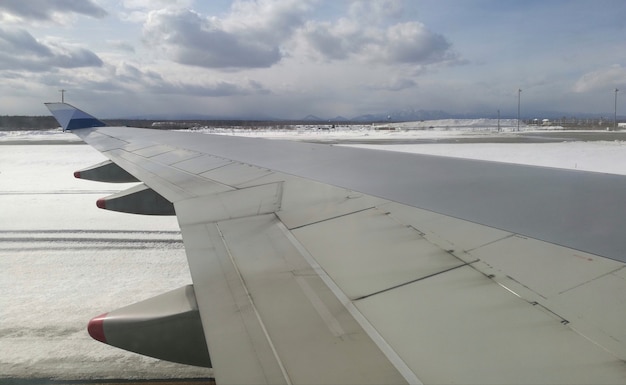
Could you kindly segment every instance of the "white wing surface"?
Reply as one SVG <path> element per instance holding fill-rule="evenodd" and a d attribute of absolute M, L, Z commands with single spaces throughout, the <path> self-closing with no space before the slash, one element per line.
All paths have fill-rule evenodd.
<path fill-rule="evenodd" d="M 90 323 L 91 334 L 107 343 L 166 359 L 213 367 L 217 383 L 376 383 L 626 383 L 625 278 L 624 264 L 626 209 L 623 203 L 626 179 L 618 176 L 321 145 L 119 127 L 93 127 L 93 117 L 64 103 L 47 104 L 56 117 L 77 114 L 90 123 L 87 128 L 71 127 L 75 133 L 125 171 L 122 179 L 135 178 L 143 183 L 132 191 L 99 201 L 99 207 L 148 214 L 176 214 L 183 237 L 194 286 L 103 315 Z M 183 344 L 182 351 L 165 356 L 164 351 L 172 352 L 167 335 L 175 335 Z M 126 321 L 143 319 L 141 329 Z M 198 359 L 207 349 L 211 359 Z M 64 129 L 73 121 L 65 119 Z"/>

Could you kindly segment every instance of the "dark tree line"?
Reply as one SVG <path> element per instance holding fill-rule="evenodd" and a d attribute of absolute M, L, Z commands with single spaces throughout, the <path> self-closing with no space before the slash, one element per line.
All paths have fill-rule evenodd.
<path fill-rule="evenodd" d="M 37 130 L 57 128 L 59 126 L 56 120 L 51 116 L 0 116 L 0 129 L 5 130 Z"/>
<path fill-rule="evenodd" d="M 300 125 L 304 124 L 309 125 L 317 124 L 322 125 L 332 125 L 334 128 L 335 123 L 330 123 L 327 121 L 286 121 L 232 120 L 168 120 L 164 121 L 160 120 L 140 119 L 102 119 L 107 124 L 113 126 L 127 126 L 144 128 L 169 129 L 174 129 L 206 127 L 236 127 L 254 129 L 264 128 L 289 129 L 296 125 Z M 60 127 L 53 116 L 0 116 L 0 130 L 4 131 L 13 130 L 41 130 L 54 129 Z M 363 122 L 354 122 L 346 121 L 341 123 L 342 125 L 363 124 Z"/>

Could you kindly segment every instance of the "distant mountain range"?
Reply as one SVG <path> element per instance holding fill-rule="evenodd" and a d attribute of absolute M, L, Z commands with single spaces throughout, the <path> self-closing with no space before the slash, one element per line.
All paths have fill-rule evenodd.
<path fill-rule="evenodd" d="M 452 114 L 439 110 L 405 109 L 401 110 L 398 110 L 375 114 L 366 114 L 355 117 L 351 120 L 358 121 L 415 121 L 428 120 L 445 119 L 454 117 Z"/>
<path fill-rule="evenodd" d="M 349 118 L 340 115 L 332 118 L 322 117 L 316 115 L 310 114 L 298 119 L 287 119 L 265 115 L 245 115 L 234 117 L 211 115 L 190 114 L 180 115 L 173 114 L 163 115 L 151 115 L 126 117 L 123 119 L 174 120 L 243 120 L 266 121 L 291 121 L 314 122 L 320 123 L 325 122 L 346 122 L 350 121 L 355 122 L 414 121 L 454 118 L 460 118 L 460 116 L 447 113 L 443 111 L 409 109 L 377 113 L 365 114 Z M 471 117 L 479 117 L 477 115 Z M 480 117 L 485 117 L 481 114 Z"/>
<path fill-rule="evenodd" d="M 409 109 L 373 114 L 367 114 L 361 115 L 351 118 L 347 118 L 343 116 L 337 116 L 333 118 L 324 118 L 314 115 L 308 115 L 301 119 L 302 121 L 315 122 L 339 122 L 352 121 L 361 122 L 406 121 L 430 120 L 452 118 L 452 115 L 443 111 L 421 110 Z"/>
<path fill-rule="evenodd" d="M 324 119 L 310 114 L 302 120 L 317 121 L 334 121 L 381 122 L 385 121 L 396 122 L 419 121 L 447 119 L 455 119 L 498 118 L 498 112 L 479 112 L 459 114 L 460 113 L 450 113 L 440 110 L 425 110 L 412 108 L 397 110 L 381 113 L 367 114 L 361 115 L 348 119 L 340 116 L 332 119 Z M 537 111 L 530 116 L 524 115 L 521 119 L 542 119 L 546 118 L 551 119 L 557 119 L 565 117 L 590 118 L 601 118 L 612 119 L 614 114 L 604 113 L 579 113 L 575 114 L 556 111 Z M 501 114 L 500 119 L 514 119 L 518 117 L 510 114 Z M 624 116 L 618 116 L 618 120 L 624 120 Z"/>
<path fill-rule="evenodd" d="M 398 122 L 453 119 L 466 119 L 489 118 L 494 119 L 498 117 L 497 112 L 478 112 L 461 114 L 448 112 L 440 110 L 426 110 L 415 108 L 409 108 L 377 113 L 364 114 L 350 118 L 339 116 L 331 118 L 309 114 L 299 119 L 286 119 L 269 115 L 255 114 L 236 116 L 227 116 L 195 114 L 161 114 L 155 115 L 129 116 L 116 119 L 104 119 L 108 121 L 124 120 L 167 121 L 179 120 L 190 121 L 229 121 L 284 122 L 288 123 L 303 122 L 315 123 L 366 122 Z M 56 122 L 52 116 L 40 116 L 36 117 L 22 116 L 0 116 L 0 128 L 56 128 Z M 608 121 L 612 121 L 614 113 L 568 113 L 556 111 L 539 111 L 521 116 L 524 119 L 559 119 L 565 117 L 570 118 L 574 117 L 580 119 L 597 119 L 602 118 Z M 514 119 L 518 116 L 502 114 L 500 119 Z M 618 115 L 618 121 L 626 121 L 626 116 Z M 141 122 L 132 122 L 137 125 Z"/>

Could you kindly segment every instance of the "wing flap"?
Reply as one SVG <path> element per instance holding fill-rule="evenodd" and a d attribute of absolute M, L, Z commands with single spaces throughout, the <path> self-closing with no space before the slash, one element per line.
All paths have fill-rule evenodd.
<path fill-rule="evenodd" d="M 219 181 L 221 183 L 231 186 L 238 186 L 264 177 L 272 173 L 271 171 L 246 164 L 238 163 L 233 162 L 200 174 L 201 176 L 211 180 Z"/>
<path fill-rule="evenodd" d="M 289 382 L 282 366 L 275 354 L 272 346 L 250 300 L 249 295 L 233 262 L 219 230 L 216 224 L 181 225 L 182 233 L 198 304 L 200 315 L 205 333 L 206 342 L 210 353 L 216 379 L 226 384 L 258 384 L 265 383 L 284 384 Z"/>
<path fill-rule="evenodd" d="M 513 234 L 434 213 L 293 177 L 275 173 L 258 181 L 282 180 L 283 190 L 278 218 L 285 221 L 283 232 L 298 252 L 284 252 L 290 248 L 269 222 L 274 216 L 252 216 L 216 223 L 246 292 L 254 293 L 251 302 L 263 323 L 266 335 L 290 379 L 297 377 L 299 382 L 309 382 L 315 373 L 301 366 L 307 357 L 314 356 L 319 364 L 319 350 L 331 358 L 333 349 L 316 345 L 322 333 L 283 308 L 309 314 L 294 304 L 304 304 L 324 326 L 323 330 L 335 338 L 344 338 L 350 328 L 337 321 L 342 313 L 371 341 L 382 340 L 375 348 L 394 369 L 386 373 L 387 378 L 375 377 L 376 381 L 389 382 L 391 377 L 401 375 L 404 381 L 502 383 L 555 381 L 582 383 L 600 379 L 604 382 L 618 383 L 625 378 L 617 357 L 599 346 L 601 336 L 591 341 L 556 313 L 550 302 L 535 303 L 530 296 L 522 297 L 504 284 L 517 270 L 514 265 L 499 271 L 480 249 L 519 238 Z M 529 243 L 505 247 L 529 258 L 541 258 L 555 246 L 530 239 Z M 317 337 L 308 340 L 290 332 L 285 320 L 296 323 Z M 345 379 L 328 369 L 329 382 L 341 382 Z M 329 300 L 319 301 L 331 292 L 340 305 L 339 310 Z M 593 364 L 593 371 L 580 372 L 582 362 Z M 243 204 L 250 199 L 233 196 L 232 204 Z M 356 364 L 335 359 L 346 369 Z M 303 252 L 312 258 L 313 264 L 302 258 Z M 272 257 L 279 257 L 280 264 L 272 265 Z M 549 364 L 547 356 L 558 355 Z M 281 278 L 287 272 L 296 277 Z M 423 332 L 413 332 L 426 324 Z M 554 268 L 567 266 L 560 261 Z M 285 261 L 300 261 L 296 263 L 284 265 Z M 362 364 L 366 359 L 356 356 Z"/>
<path fill-rule="evenodd" d="M 194 277 L 194 286 L 197 295 L 207 295 L 226 307 L 204 314 L 199 302 L 203 321 L 211 332 L 207 333 L 207 341 L 214 365 L 216 378 L 219 382 L 230 383 L 234 382 L 271 383 L 286 381 L 297 383 L 371 383 L 402 383 L 406 381 L 332 292 L 328 288 L 287 237 L 278 220 L 273 214 L 222 221 L 210 226 L 216 233 L 211 237 L 217 241 L 218 233 L 222 244 L 215 248 L 225 248 L 219 264 L 222 274 Z M 193 276 L 198 268 L 216 257 L 214 253 L 190 257 L 190 266 Z M 236 336 L 240 339 L 247 335 L 247 340 L 236 344 L 227 331 L 239 324 Z M 215 290 L 207 287 L 220 284 L 216 280 L 222 281 L 229 288 L 219 291 L 223 294 L 218 296 Z M 233 361 L 242 366 L 233 373 L 226 364 L 222 365 L 220 360 L 229 361 L 232 369 Z M 212 292 L 200 294 L 196 278 Z M 283 368 L 284 379 L 279 378 L 277 367 Z M 183 226 L 183 238 L 188 239 L 187 226 Z M 194 249 L 193 242 L 185 243 L 186 248 Z M 250 355 L 251 350 L 260 356 L 256 358 Z M 237 377 L 248 373 L 250 377 Z M 236 308 L 230 307 L 234 301 Z"/>
<path fill-rule="evenodd" d="M 605 332 L 606 323 L 592 326 L 592 320 L 613 313 L 612 321 L 624 316 L 625 308 L 614 303 L 601 305 L 596 291 L 590 289 L 587 296 L 596 298 L 594 311 L 580 307 L 568 309 L 558 300 L 539 297 L 535 291 L 564 275 L 568 287 L 613 278 L 622 271 L 623 263 L 593 256 L 603 267 L 576 273 L 589 260 L 572 257 L 583 253 L 543 242 L 513 235 L 494 229 L 419 209 L 387 202 L 378 209 L 370 209 L 297 228 L 291 232 L 359 311 L 423 383 L 621 383 L 626 377 L 622 363 L 623 344 L 610 343 L 608 336 L 621 336 L 621 327 Z M 501 242 L 504 247 L 498 253 L 489 255 L 486 251 Z M 407 228 L 401 217 L 412 218 L 412 224 Z M 423 228 L 420 224 L 439 223 L 433 229 Z M 524 268 L 508 262 L 515 257 Z M 402 278 L 404 285 L 387 277 Z M 546 259 L 555 258 L 555 263 L 541 263 Z M 626 286 L 612 286 L 622 293 Z M 511 281 L 517 273 L 522 282 Z M 485 244 L 476 246 L 477 239 Z"/>
<path fill-rule="evenodd" d="M 282 196 L 282 183 L 274 183 L 230 191 L 223 192 L 177 202 L 176 210 L 179 216 L 179 224 L 183 226 L 188 224 L 209 223 L 221 221 L 229 219 L 273 213 L 279 210 Z"/>
<path fill-rule="evenodd" d="M 602 346 L 621 359 L 626 359 L 626 336 L 620 321 L 626 317 L 626 310 L 619 293 L 626 293 L 626 264 L 614 260 L 507 232 L 439 214 L 390 202 L 382 207 L 398 220 L 420 229 L 429 241 L 445 249 L 455 250 L 454 254 L 464 253 L 471 259 L 481 260 L 471 266 L 531 303 L 535 303 L 546 309 L 590 340 Z"/>
<path fill-rule="evenodd" d="M 183 149 L 174 149 L 174 150 L 152 157 L 155 162 L 167 165 L 171 165 L 191 160 L 198 157 L 202 156 L 202 154 L 195 151 L 191 151 Z"/>
<path fill-rule="evenodd" d="M 292 231 L 295 237 L 303 244 L 316 260 L 341 288 L 349 298 L 354 299 L 363 297 L 455 268 L 466 264 L 466 262 L 427 241 L 414 229 L 398 223 L 379 210 L 371 209 L 301 227 Z"/>
<path fill-rule="evenodd" d="M 155 157 L 159 155 L 167 154 L 176 150 L 176 148 L 169 145 L 163 144 L 156 144 L 151 146 L 145 147 L 132 151 L 136 155 L 147 158 Z"/>

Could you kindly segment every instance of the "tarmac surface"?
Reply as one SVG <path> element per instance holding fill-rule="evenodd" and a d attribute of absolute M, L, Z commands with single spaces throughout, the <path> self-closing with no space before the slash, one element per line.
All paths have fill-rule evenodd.
<path fill-rule="evenodd" d="M 214 379 L 207 378 L 197 379 L 185 379 L 181 380 L 163 379 L 128 380 L 119 379 L 85 380 L 60 380 L 38 379 L 30 379 L 8 378 L 6 379 L 0 379 L 0 383 L 3 385 L 91 385 L 95 384 L 100 385 L 214 385 L 215 383 Z"/>
<path fill-rule="evenodd" d="M 356 138 L 326 139 L 308 138 L 302 141 L 313 143 L 338 144 L 419 144 L 480 143 L 552 143 L 578 141 L 626 141 L 626 132 L 620 131 L 601 131 L 557 131 L 535 132 L 522 132 L 518 133 L 514 132 L 500 133 L 496 132 L 480 134 L 481 133 L 474 133 L 466 136 L 430 138 L 370 138 L 364 137 Z"/>

